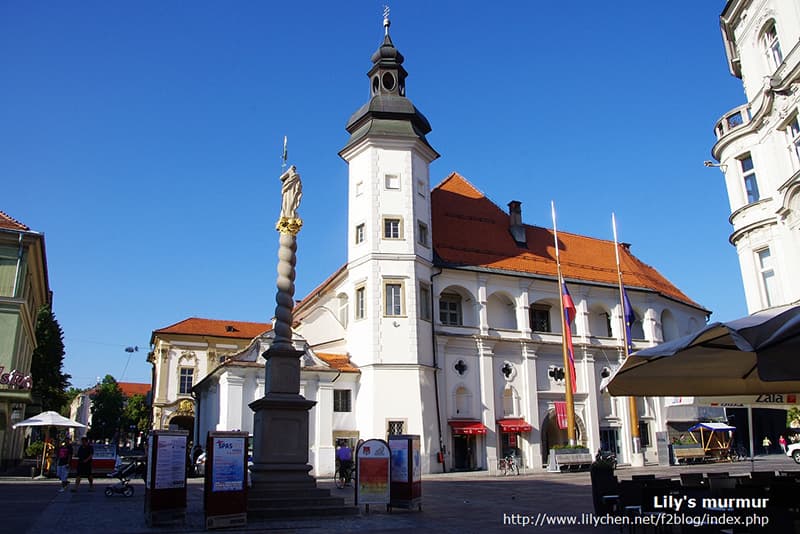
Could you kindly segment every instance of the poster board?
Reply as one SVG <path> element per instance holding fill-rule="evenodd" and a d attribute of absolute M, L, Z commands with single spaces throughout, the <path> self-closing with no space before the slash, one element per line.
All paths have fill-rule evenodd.
<path fill-rule="evenodd" d="M 362 443 L 356 450 L 357 478 L 355 497 L 355 505 L 365 504 L 368 510 L 369 504 L 390 504 L 390 465 L 391 453 L 388 443 L 379 439 L 371 439 Z"/>
<path fill-rule="evenodd" d="M 206 469 L 204 485 L 204 504 L 206 528 L 221 528 L 246 525 L 247 517 L 247 487 L 248 469 L 247 464 L 248 442 L 248 434 L 244 432 L 213 431 L 208 433 L 206 441 Z"/>
<path fill-rule="evenodd" d="M 391 453 L 391 476 L 389 509 L 395 507 L 411 508 L 416 506 L 420 511 L 422 507 L 421 500 L 422 496 L 420 435 L 395 435 L 389 437 L 389 445 Z"/>
<path fill-rule="evenodd" d="M 169 431 L 155 430 L 149 435 L 147 445 L 148 449 L 147 454 L 148 462 L 145 489 L 145 519 L 148 526 L 185 522 L 186 502 L 186 467 L 188 431 Z"/>

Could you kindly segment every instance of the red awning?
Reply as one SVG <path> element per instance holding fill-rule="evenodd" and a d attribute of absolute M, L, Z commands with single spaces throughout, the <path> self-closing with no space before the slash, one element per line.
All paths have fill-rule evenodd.
<path fill-rule="evenodd" d="M 502 419 L 497 421 L 497 425 L 498 424 L 502 433 L 507 433 L 528 432 L 532 430 L 532 426 L 523 419 Z"/>
<path fill-rule="evenodd" d="M 488 429 L 479 421 L 460 421 L 448 421 L 453 434 L 462 435 L 471 435 L 486 434 Z"/>

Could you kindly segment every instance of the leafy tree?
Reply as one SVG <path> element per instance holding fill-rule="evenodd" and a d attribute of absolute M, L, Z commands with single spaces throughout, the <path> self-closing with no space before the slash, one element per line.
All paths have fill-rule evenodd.
<path fill-rule="evenodd" d="M 150 409 L 147 404 L 145 396 L 141 394 L 137 394 L 128 398 L 123 411 L 123 420 L 126 431 L 131 429 L 131 427 L 135 427 L 136 431 L 146 431 L 148 427 Z"/>
<path fill-rule="evenodd" d="M 787 426 L 790 427 L 794 426 L 793 423 L 796 424 L 800 423 L 800 407 L 791 407 L 787 412 Z"/>
<path fill-rule="evenodd" d="M 122 392 L 113 376 L 107 374 L 100 384 L 95 387 L 94 391 L 90 396 L 92 403 L 91 407 L 92 419 L 91 427 L 87 436 L 92 439 L 109 439 L 114 438 L 122 423 L 125 399 Z"/>
<path fill-rule="evenodd" d="M 35 331 L 37 346 L 33 353 L 31 365 L 31 374 L 33 378 L 32 394 L 39 398 L 44 411 L 51 410 L 59 412 L 68 400 L 65 391 L 69 383 L 70 375 L 62 372 L 64 353 L 63 332 L 51 309 L 45 306 L 38 310 Z"/>

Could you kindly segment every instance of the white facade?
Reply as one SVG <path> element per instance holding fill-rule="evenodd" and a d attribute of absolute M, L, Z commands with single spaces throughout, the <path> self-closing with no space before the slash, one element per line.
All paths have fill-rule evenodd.
<path fill-rule="evenodd" d="M 254 412 L 249 408 L 249 404 L 265 395 L 265 368 L 262 356 L 272 343 L 272 332 L 255 339 L 247 349 L 233 356 L 215 369 L 194 387 L 196 399 L 196 423 L 193 441 L 205 447 L 206 435 L 211 431 L 245 431 L 252 435 L 254 426 Z M 309 460 L 314 476 L 333 476 L 335 468 L 335 439 L 347 439 L 354 444 L 359 437 L 353 405 L 334 405 L 334 397 L 345 392 L 344 399 L 355 399 L 358 383 L 358 370 L 347 366 L 341 370 L 327 363 L 310 349 L 302 339 L 295 338 L 296 349 L 305 351 L 301 365 L 300 395 L 317 403 L 309 412 Z"/>
<path fill-rule="evenodd" d="M 729 0 L 721 16 L 721 24 L 731 73 L 742 80 L 746 103 L 726 113 L 715 126 L 717 141 L 711 152 L 724 174 L 729 197 L 733 230 L 729 240 L 737 248 L 748 309 L 751 313 L 767 308 L 800 301 L 800 278 L 794 274 L 800 262 L 800 121 L 800 4 L 795 0 Z"/>
<path fill-rule="evenodd" d="M 424 473 L 448 468 L 495 470 L 498 458 L 515 447 L 528 467 L 541 468 L 551 446 L 565 443 L 566 432 L 557 425 L 556 404 L 565 400 L 564 382 L 550 377 L 551 369 L 563 367 L 558 288 L 553 272 L 507 269 L 463 262 L 456 266 L 433 255 L 449 245 L 434 210 L 457 211 L 465 229 L 458 239 L 471 235 L 466 225 L 488 220 L 503 242 L 542 232 L 521 223 L 521 215 L 499 213 L 496 206 L 455 173 L 431 191 L 428 165 L 438 156 L 425 138 L 431 126 L 406 97 L 403 60 L 386 32 L 385 41 L 372 57 L 371 100 L 354 114 L 346 126 L 351 138 L 340 154 L 349 166 L 347 264 L 295 308 L 296 331 L 316 350 L 348 355 L 361 372 L 358 378 L 355 422 L 361 438 L 383 438 L 392 433 L 420 434 Z M 607 280 L 568 278 L 578 314 L 573 328 L 578 386 L 574 399 L 579 442 L 593 450 L 609 439 L 626 462 L 632 456 L 627 399 L 614 399 L 599 390 L 602 377 L 619 365 L 622 354 L 620 299 L 614 276 Z M 636 347 L 643 347 L 692 332 L 705 323 L 708 312 L 687 298 L 653 270 L 660 283 L 628 291 L 639 319 L 632 329 Z M 639 420 L 643 423 L 646 460 L 655 461 L 655 431 L 665 429 L 664 409 L 656 399 L 638 399 Z M 546 327 L 532 325 L 531 314 L 539 306 L 550 310 Z M 607 246 L 602 253 L 614 258 L 612 243 L 580 238 L 594 247 Z M 569 252 L 589 264 L 596 261 L 593 250 Z M 486 214 L 465 213 L 458 203 L 474 204 Z M 434 194 L 451 195 L 453 202 L 434 206 Z M 524 243 L 510 252 L 523 258 L 532 255 Z M 645 268 L 626 251 L 632 271 Z M 518 421 L 526 430 L 509 431 L 510 420 Z M 466 434 L 462 424 L 478 425 Z M 530 244 L 553 247 L 552 233 L 547 243 Z"/>

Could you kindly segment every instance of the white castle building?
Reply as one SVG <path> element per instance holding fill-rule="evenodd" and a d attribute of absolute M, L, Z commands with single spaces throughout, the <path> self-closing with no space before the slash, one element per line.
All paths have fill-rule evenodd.
<path fill-rule="evenodd" d="M 385 438 L 391 434 L 420 434 L 424 472 L 458 469 L 495 469 L 499 458 L 510 450 L 520 453 L 524 466 L 539 469 L 547 462 L 550 448 L 568 441 L 562 417 L 565 396 L 559 295 L 553 231 L 523 223 L 521 203 L 511 200 L 505 212 L 461 175 L 453 172 L 432 189 L 428 165 L 439 156 L 427 139 L 432 126 L 407 97 L 402 55 L 392 43 L 386 22 L 385 39 L 373 56 L 369 74 L 370 100 L 352 115 L 345 128 L 351 136 L 339 154 L 349 166 L 347 262 L 295 306 L 295 346 L 308 348 L 301 374 L 301 394 L 317 403 L 310 416 L 310 459 L 316 475 L 332 474 L 336 439 Z M 601 447 L 617 451 L 622 462 L 632 461 L 629 402 L 601 392 L 600 381 L 618 366 L 623 355 L 622 318 L 614 242 L 560 231 L 558 244 L 562 271 L 578 312 L 572 326 L 577 382 L 574 400 L 578 442 L 594 451 Z M 630 252 L 630 245 L 619 245 L 622 276 L 636 316 L 632 330 L 633 348 L 642 348 L 698 330 L 710 313 Z M 252 429 L 253 414 L 246 405 L 263 395 L 263 353 L 271 342 L 270 332 L 258 337 L 250 347 L 231 356 L 192 388 L 197 404 L 197 440 L 208 430 Z M 646 461 L 656 461 L 655 432 L 667 428 L 665 410 L 657 398 L 636 399 L 641 438 Z"/>
<path fill-rule="evenodd" d="M 800 301 L 800 278 L 796 273 L 800 260 L 800 122 L 798 118 L 800 103 L 800 4 L 795 0 L 729 0 L 720 18 L 730 72 L 742 80 L 746 103 L 727 112 L 715 125 L 716 141 L 711 154 L 720 163 L 706 162 L 710 166 L 719 166 L 724 173 L 731 209 L 730 221 L 733 226 L 730 242 L 737 248 L 748 310 L 752 313 L 766 308 Z"/>

